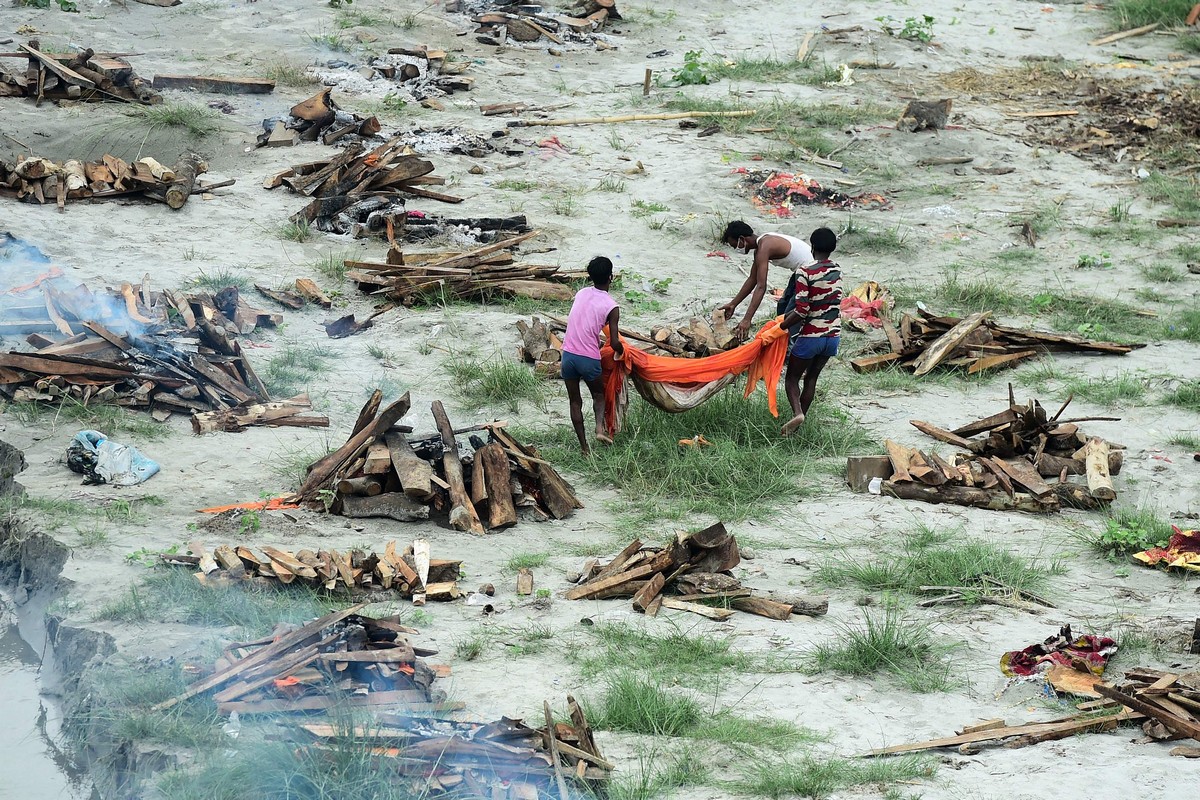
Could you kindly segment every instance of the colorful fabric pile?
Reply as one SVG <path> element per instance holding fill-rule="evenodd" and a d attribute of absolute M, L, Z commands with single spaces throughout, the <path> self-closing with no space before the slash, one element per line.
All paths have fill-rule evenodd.
<path fill-rule="evenodd" d="M 818 205 L 834 208 L 849 209 L 857 208 L 872 209 L 891 209 L 890 201 L 882 195 L 871 193 L 848 195 L 831 188 L 821 186 L 816 180 L 805 175 L 743 168 L 736 168 L 733 173 L 745 176 L 744 181 L 752 192 L 751 203 L 768 215 L 784 218 L 792 217 L 794 207 Z"/>
<path fill-rule="evenodd" d="M 1048 671 L 1057 665 L 1098 676 L 1103 674 L 1107 661 L 1117 650 L 1117 644 L 1112 638 L 1090 635 L 1072 636 L 1071 626 L 1063 627 L 1057 635 L 1049 637 L 1042 643 L 1031 645 L 1022 650 L 1007 652 L 1000 659 L 1000 670 L 1007 676 L 1030 676 Z"/>
<path fill-rule="evenodd" d="M 868 327 L 877 328 L 882 326 L 885 313 L 893 306 L 893 300 L 886 287 L 874 281 L 866 281 L 858 286 L 843 298 L 840 306 L 843 323 L 863 331 Z"/>
<path fill-rule="evenodd" d="M 1165 547 L 1150 548 L 1131 557 L 1147 566 L 1169 569 L 1177 568 L 1200 573 L 1200 530 L 1183 530 L 1173 526 L 1174 532 Z"/>

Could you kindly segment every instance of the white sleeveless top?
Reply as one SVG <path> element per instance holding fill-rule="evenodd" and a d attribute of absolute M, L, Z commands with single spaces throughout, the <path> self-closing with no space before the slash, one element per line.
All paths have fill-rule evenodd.
<path fill-rule="evenodd" d="M 785 268 L 794 272 L 805 266 L 816 262 L 809 244 L 797 238 L 784 234 L 772 232 L 760 235 L 756 240 L 760 243 L 764 236 L 777 236 L 788 241 L 790 248 L 789 254 L 781 259 L 770 259 L 773 265 Z"/>

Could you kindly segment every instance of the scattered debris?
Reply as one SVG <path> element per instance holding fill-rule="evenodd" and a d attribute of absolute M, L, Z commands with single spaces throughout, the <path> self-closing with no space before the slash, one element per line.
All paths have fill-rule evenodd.
<path fill-rule="evenodd" d="M 286 400 L 265 402 L 247 402 L 226 410 L 194 413 L 191 420 L 194 433 L 202 434 L 220 431 L 227 432 L 242 432 L 251 426 L 284 427 L 329 427 L 329 418 L 323 415 L 300 416 L 305 412 L 312 410 L 312 403 L 306 393 Z"/>
<path fill-rule="evenodd" d="M 317 77 L 328 86 L 335 86 L 359 95 L 369 95 L 401 102 L 418 102 L 427 107 L 440 109 L 438 99 L 459 91 L 468 91 L 473 88 L 474 78 L 462 74 L 472 65 L 468 60 L 450 60 L 444 50 L 421 48 L 392 48 L 385 54 L 372 56 L 361 67 L 341 60 L 328 62 L 323 69 L 314 70 Z"/>
<path fill-rule="evenodd" d="M 857 372 L 869 372 L 889 367 L 900 367 L 912 370 L 916 376 L 923 376 L 938 367 L 965 368 L 970 375 L 999 367 L 1010 367 L 1026 359 L 1049 352 L 1082 352 L 1098 354 L 1124 355 L 1146 344 L 1122 344 L 1087 339 L 1073 334 L 1052 333 L 1002 325 L 992 320 L 990 312 L 977 313 L 965 318 L 939 316 L 921 308 L 915 317 L 907 313 L 902 316 L 899 329 L 885 319 L 882 326 L 891 352 L 852 359 L 851 366 Z"/>
<path fill-rule="evenodd" d="M 1027 677 L 1046 672 L 1055 666 L 1063 667 L 1095 677 L 1102 676 L 1107 662 L 1118 650 L 1116 641 L 1110 638 L 1091 635 L 1074 636 L 1070 625 L 1066 625 L 1056 634 L 1043 641 L 1020 650 L 1005 653 L 1000 659 L 1000 669 L 1007 676 L 1018 676 Z"/>
<path fill-rule="evenodd" d="M 1149 740 L 1200 739 L 1200 673 L 1181 674 L 1167 673 L 1145 668 L 1127 671 L 1121 684 L 1094 683 L 1093 689 L 1103 699 L 1081 703 L 1074 714 L 1054 720 L 1009 726 L 998 720 L 964 728 L 960 735 L 917 743 L 897 745 L 869 751 L 866 756 L 890 755 L 950 747 L 975 749 L 978 745 L 1004 743 L 1006 748 L 1019 748 L 1047 741 L 1054 741 L 1085 733 L 1110 731 L 1120 726 L 1140 723 Z"/>
<path fill-rule="evenodd" d="M 505 431 L 503 423 L 486 423 L 454 431 L 440 400 L 432 403 L 432 413 L 439 433 L 410 437 L 411 429 L 395 426 L 409 410 L 409 394 L 380 410 L 382 393 L 377 389 L 359 414 L 352 437 L 340 448 L 310 465 L 304 482 L 291 501 L 324 508 L 333 513 L 351 517 L 386 517 L 401 521 L 429 520 L 431 513 L 444 511 L 452 528 L 478 534 L 516 524 L 519 512 L 531 520 L 564 519 L 582 506 L 571 487 L 533 447 L 523 445 Z M 487 443 L 478 436 L 469 437 L 472 453 L 463 457 L 456 435 L 486 431 Z"/>
<path fill-rule="evenodd" d="M 605 37 L 595 32 L 607 19 L 622 20 L 613 0 L 581 0 L 574 4 L 580 16 L 566 16 L 551 17 L 542 15 L 540 6 L 527 4 L 499 3 L 469 4 L 477 7 L 471 18 L 479 27 L 475 30 L 477 42 L 499 47 L 514 42 L 522 44 L 538 42 L 543 39 L 558 45 L 573 44 L 593 45 L 598 49 L 611 49 L 615 46 Z"/>
<path fill-rule="evenodd" d="M 1200 572 L 1200 530 L 1185 530 L 1172 526 L 1174 531 L 1165 547 L 1155 547 L 1132 555 L 1133 559 L 1146 566 L 1170 570 L 1180 569 L 1192 572 Z"/>
<path fill-rule="evenodd" d="M 137 75 L 121 53 L 95 53 L 90 47 L 75 54 L 42 53 L 38 39 L 30 39 L 28 44 L 17 44 L 18 53 L 0 53 L 0 59 L 22 58 L 28 61 L 23 75 L 0 66 L 0 97 L 26 97 L 35 100 L 39 106 L 43 100 L 73 100 L 98 102 L 115 100 L 149 105 L 161 103 L 162 99 L 149 83 Z"/>
<path fill-rule="evenodd" d="M 130 163 L 108 154 L 98 161 L 83 162 L 71 159 L 61 163 L 34 156 L 19 156 L 15 163 L 0 162 L 0 196 L 10 196 L 22 201 L 57 204 L 62 211 L 65 207 L 67 200 L 125 198 L 135 195 L 165 203 L 173 209 L 180 209 L 194 192 L 217 187 L 200 184 L 197 177 L 208 171 L 207 163 L 194 154 L 187 154 L 170 169 L 149 156 Z M 220 184 L 224 186 L 233 184 L 231 180 Z"/>
<path fill-rule="evenodd" d="M 792 614 L 819 616 L 828 612 L 828 597 L 770 593 L 763 595 L 743 586 L 729 573 L 741 561 L 736 540 L 721 522 L 693 534 L 680 532 L 668 546 L 659 548 L 635 540 L 605 566 L 591 558 L 581 571 L 577 586 L 567 591 L 565 596 L 568 600 L 631 598 L 634 610 L 653 616 L 662 608 L 686 611 L 718 621 L 727 619 L 737 610 L 778 620 L 787 620 Z"/>
<path fill-rule="evenodd" d="M 1090 509 L 1104 508 L 1117 497 L 1110 476 L 1119 474 L 1123 459 L 1122 447 L 1083 434 L 1076 423 L 1098 418 L 1060 419 L 1071 398 L 1050 418 L 1036 400 L 1017 406 L 1009 386 L 1009 409 L 949 431 L 916 419 L 910 423 L 926 435 L 966 451 L 955 456 L 954 462 L 887 440 L 887 456 L 850 459 L 847 478 L 852 487 L 879 481 L 875 488 L 884 495 L 933 503 L 947 503 L 999 510 L 1019 510 L 1045 513 L 1059 511 L 1062 507 Z M 1086 486 L 1066 480 L 1071 475 L 1086 476 Z M 1059 477 L 1053 485 L 1042 478 Z"/>
<path fill-rule="evenodd" d="M 133 446 L 113 441 L 98 431 L 84 430 L 74 436 L 66 452 L 66 462 L 69 470 L 85 475 L 84 485 L 108 484 L 118 486 L 130 486 L 144 482 L 160 471 L 160 465 L 142 454 Z"/>
<path fill-rule="evenodd" d="M 841 318 L 843 326 L 864 332 L 874 328 L 879 328 L 883 326 L 890 310 L 894 305 L 894 300 L 888 289 L 875 281 L 866 281 L 856 287 L 843 298 L 840 305 Z"/>
<path fill-rule="evenodd" d="M 263 132 L 257 137 L 256 146 L 291 146 L 301 141 L 315 141 L 320 140 L 322 144 L 331 145 L 350 136 L 356 137 L 360 140 L 375 138 L 382 128 L 375 116 L 365 117 L 342 110 L 331 97 L 332 89 L 327 87 L 312 97 L 292 107 L 286 117 L 265 119 L 262 124 Z"/>
<path fill-rule="evenodd" d="M 765 170 L 752 170 L 742 167 L 734 170 L 735 174 L 743 175 L 743 185 L 751 194 L 751 203 L 767 214 L 782 218 L 791 218 L 796 207 L 818 205 L 834 208 L 848 209 L 859 208 L 886 210 L 891 208 L 891 202 L 880 194 L 868 193 L 852 196 L 831 188 L 823 187 L 815 180 L 805 175 Z"/>

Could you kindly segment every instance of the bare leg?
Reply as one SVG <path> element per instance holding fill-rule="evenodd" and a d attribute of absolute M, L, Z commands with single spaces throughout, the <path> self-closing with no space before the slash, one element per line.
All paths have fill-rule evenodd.
<path fill-rule="evenodd" d="M 794 416 L 781 428 L 782 435 L 789 436 L 804 422 L 806 408 L 803 404 L 800 383 L 801 379 L 806 377 L 811 368 L 812 360 L 789 356 L 787 369 L 785 377 L 785 389 Z"/>
<path fill-rule="evenodd" d="M 823 369 L 829 361 L 830 356 L 819 356 L 813 359 L 804 376 L 804 388 L 800 397 L 802 414 L 807 414 L 814 399 L 817 381 Z"/>
<path fill-rule="evenodd" d="M 597 440 L 603 444 L 611 445 L 612 441 L 605 429 L 604 420 L 606 412 L 606 402 L 604 392 L 604 385 L 600 377 L 586 383 L 592 396 L 595 421 L 595 433 Z"/>
<path fill-rule="evenodd" d="M 570 417 L 573 427 L 584 454 L 587 455 L 591 452 L 584 428 L 584 420 L 582 408 L 582 399 L 580 389 L 580 380 L 575 378 L 565 380 L 569 401 Z"/>

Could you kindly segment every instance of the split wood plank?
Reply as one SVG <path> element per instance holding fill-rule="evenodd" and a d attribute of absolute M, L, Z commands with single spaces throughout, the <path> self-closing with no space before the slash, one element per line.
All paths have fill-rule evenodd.
<path fill-rule="evenodd" d="M 715 608 L 664 596 L 662 600 L 662 607 L 689 612 L 717 621 L 725 621 L 735 613 L 731 610 Z"/>
<path fill-rule="evenodd" d="M 481 535 L 485 533 L 482 523 L 466 489 L 461 457 L 451 424 L 441 401 L 437 400 L 432 403 L 432 414 L 442 439 L 443 447 L 443 469 L 446 481 L 450 484 L 449 490 L 451 506 L 449 513 L 449 523 L 454 529 Z"/>
<path fill-rule="evenodd" d="M 974 450 L 974 443 L 963 437 L 935 426 L 930 423 L 918 420 L 910 420 L 910 424 L 926 435 L 943 442 L 967 450 Z"/>
<path fill-rule="evenodd" d="M 1200 724 L 1189 720 L 1180 718 L 1161 708 L 1132 695 L 1125 693 L 1113 686 L 1103 683 L 1097 683 L 1093 688 L 1102 696 L 1120 703 L 1133 711 L 1159 721 L 1165 727 L 1175 733 L 1195 739 L 1200 742 Z"/>
<path fill-rule="evenodd" d="M 787 603 L 781 603 L 762 597 L 752 597 L 736 598 L 731 601 L 732 607 L 740 611 L 781 621 L 789 620 L 792 613 L 792 606 Z"/>
<path fill-rule="evenodd" d="M 419 593 L 413 588 L 413 604 L 420 606 L 425 604 L 427 593 L 430 563 L 430 542 L 425 539 L 416 539 L 413 544 L 413 557 L 416 576 L 421 588 Z"/>
<path fill-rule="evenodd" d="M 165 89 L 184 90 L 192 90 L 211 93 L 228 94 L 259 94 L 272 92 L 276 85 L 275 81 L 266 79 L 215 76 L 160 75 L 154 76 L 153 87 L 157 90 Z"/>
<path fill-rule="evenodd" d="M 981 357 L 968 367 L 968 374 L 976 374 L 985 370 L 1014 364 L 1019 361 L 1035 356 L 1037 351 L 1027 350 L 1014 353 L 1001 354 Z"/>
<path fill-rule="evenodd" d="M 893 482 L 912 482 L 912 477 L 908 470 L 910 459 L 909 449 L 887 438 L 885 445 L 888 456 L 891 461 L 894 474 L 892 478 Z"/>
<path fill-rule="evenodd" d="M 862 756 L 878 756 L 921 751 L 1003 739 L 1015 736 L 1021 736 L 1061 729 L 1065 726 L 1070 727 L 1078 724 L 1079 720 L 1069 720 L 1001 727 L 909 744 L 895 745 L 868 751 Z M 1136 718 L 1142 715 L 1132 715 L 1127 712 L 1120 713 L 1085 721 L 1093 725 L 1111 720 L 1123 721 Z M 1081 732 L 1077 728 L 1072 732 Z"/>
<path fill-rule="evenodd" d="M 555 725 L 548 700 L 544 702 L 544 713 L 548 746 L 558 787 L 560 800 L 569 800 L 570 796 L 568 793 L 562 768 L 561 757 L 558 747 L 558 743 L 555 733 Z"/>
<path fill-rule="evenodd" d="M 632 605 L 634 609 L 640 612 L 645 613 L 652 602 L 660 596 L 665 583 L 665 577 L 661 572 L 653 576 L 635 595 L 632 601 Z"/>
<path fill-rule="evenodd" d="M 799 48 L 798 48 L 795 61 L 803 62 L 807 56 L 813 39 L 815 36 L 815 32 L 810 31 L 805 36 Z"/>
<path fill-rule="evenodd" d="M 1022 486 L 1039 499 L 1044 499 L 1055 494 L 1055 490 L 1043 480 L 1031 463 L 1022 459 L 1005 460 L 999 457 L 991 460 L 1004 471 L 1012 481 Z"/>
<path fill-rule="evenodd" d="M 990 312 L 979 312 L 964 319 L 928 346 L 914 364 L 914 375 L 919 377 L 928 373 L 944 360 L 977 328 L 990 316 Z"/>
<path fill-rule="evenodd" d="M 51 56 L 40 51 L 26 44 L 17 44 L 18 49 L 32 56 L 46 69 L 53 73 L 66 82 L 73 83 L 84 88 L 93 89 L 97 88 L 95 83 L 56 60 Z"/>
<path fill-rule="evenodd" d="M 587 583 L 569 590 L 565 595 L 566 599 L 575 600 L 589 598 L 599 593 L 625 583 L 643 578 L 662 571 L 662 567 L 652 562 L 635 567 L 630 570 Z"/>

